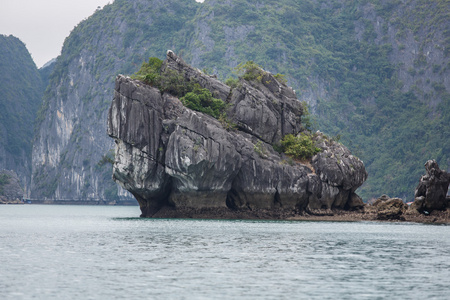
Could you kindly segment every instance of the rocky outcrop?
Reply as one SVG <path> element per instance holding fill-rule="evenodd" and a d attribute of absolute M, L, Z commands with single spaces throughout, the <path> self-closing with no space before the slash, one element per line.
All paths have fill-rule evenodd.
<path fill-rule="evenodd" d="M 400 198 L 390 198 L 388 195 L 384 194 L 378 198 L 371 204 L 366 204 L 365 206 L 364 215 L 365 213 L 364 219 L 369 220 L 397 221 L 407 221 L 405 220 L 413 221 L 414 214 L 408 209 L 408 205 Z"/>
<path fill-rule="evenodd" d="M 17 175 L 14 171 L 6 170 L 0 170 L 0 204 L 13 204 L 22 203 L 22 199 L 24 195 L 24 192 L 20 184 L 20 181 Z"/>
<path fill-rule="evenodd" d="M 398 198 L 390 198 L 384 194 L 372 205 L 376 207 L 377 215 L 377 220 L 405 220 L 403 215 L 406 211 L 408 207 L 403 201 L 402 199 Z"/>
<path fill-rule="evenodd" d="M 297 134 L 303 130 L 300 120 L 303 110 L 292 89 L 281 83 L 269 73 L 265 72 L 263 80 L 250 82 L 241 79 L 237 88 L 232 89 L 219 81 L 189 66 L 169 50 L 162 68 L 163 72 L 169 69 L 182 73 L 187 81 L 193 81 L 210 90 L 212 94 L 228 103 L 228 122 L 236 123 L 238 130 L 227 130 L 223 123 L 210 116 L 184 107 L 179 99 L 141 82 L 119 75 L 116 80 L 115 95 L 109 111 L 108 122 L 108 133 L 115 141 L 116 145 L 113 178 L 136 197 L 144 217 L 160 216 L 163 208 L 169 207 L 184 217 L 183 212 L 195 209 L 209 209 L 212 213 L 221 211 L 252 212 L 264 211 L 295 212 L 318 209 L 342 209 L 361 206 L 355 191 L 365 180 L 367 175 L 362 161 L 352 155 L 348 149 L 318 132 L 315 136 L 317 145 L 323 150 L 309 161 L 301 163 L 275 151 L 271 145 L 279 143 L 285 134 Z"/>
<path fill-rule="evenodd" d="M 323 151 L 314 156 L 311 163 L 320 180 L 315 179 L 311 182 L 317 182 L 322 185 L 321 191 L 313 194 L 320 196 L 308 205 L 312 208 L 323 208 L 358 209 L 362 208 L 363 204 L 362 200 L 354 192 L 367 178 L 367 174 L 365 170 L 363 162 L 351 154 L 351 153 L 346 147 L 339 143 L 326 139 L 322 134 L 316 135 L 316 143 Z"/>
<path fill-rule="evenodd" d="M 418 185 L 415 191 L 415 199 L 412 205 L 413 208 L 420 212 L 426 212 L 428 213 L 434 210 L 443 210 L 447 209 L 448 201 L 446 197 L 450 182 L 450 173 L 441 170 L 435 160 L 429 160 L 425 163 L 426 175 L 422 176 Z"/>

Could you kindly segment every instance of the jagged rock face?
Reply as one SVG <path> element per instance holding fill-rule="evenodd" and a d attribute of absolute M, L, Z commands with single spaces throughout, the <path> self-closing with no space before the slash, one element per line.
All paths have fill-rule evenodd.
<path fill-rule="evenodd" d="M 357 187 L 361 185 L 367 176 L 362 161 L 350 155 L 349 151 L 333 142 L 324 142 L 325 155 L 316 156 L 313 160 L 317 173 L 305 165 L 297 162 L 286 164 L 287 157 L 274 151 L 271 144 L 280 140 L 283 134 L 296 134 L 300 129 L 301 106 L 292 90 L 269 75 L 271 83 L 276 89 L 261 85 L 241 80 L 241 88 L 233 89 L 187 65 L 170 50 L 162 69 L 178 70 L 188 80 L 194 80 L 214 94 L 230 103 L 229 115 L 231 119 L 238 122 L 240 131 L 227 131 L 220 122 L 212 117 L 184 107 L 179 99 L 132 79 L 119 75 L 116 80 L 115 95 L 109 111 L 108 124 L 108 134 L 117 142 L 113 178 L 137 198 L 144 217 L 156 216 L 162 207 L 169 206 L 181 211 L 185 208 L 192 209 L 210 208 L 240 210 L 302 210 L 308 207 L 345 208 Z M 252 103 L 257 109 L 248 114 L 236 108 L 241 102 Z M 336 171 L 328 173 L 324 166 L 338 163 L 338 156 L 342 158 Z M 339 175 L 356 177 L 338 179 Z M 256 143 L 261 148 L 255 152 Z M 334 148 L 342 152 L 333 153 Z M 270 114 L 270 118 L 263 117 Z M 266 122 L 271 122 L 269 127 Z"/>
<path fill-rule="evenodd" d="M 150 56 L 162 55 L 169 45 L 177 48 L 184 43 L 177 35 L 184 22 L 195 14 L 196 1 L 160 0 L 136 0 L 132 1 L 114 1 L 75 27 L 65 42 L 62 51 L 55 64 L 41 111 L 42 121 L 37 124 L 35 140 L 33 147 L 31 197 L 35 199 L 62 200 L 112 200 L 123 201 L 132 200 L 132 196 L 111 180 L 111 164 L 99 165 L 100 160 L 114 148 L 114 143 L 106 134 L 106 122 L 116 75 L 120 72 L 133 73 L 140 64 Z M 166 19 L 176 20 L 176 27 Z"/>
<path fill-rule="evenodd" d="M 261 80 L 261 82 L 250 82 L 242 81 L 242 87 L 234 89 L 231 95 L 231 106 L 230 115 L 241 130 L 249 133 L 257 137 L 267 143 L 272 144 L 280 141 L 283 136 L 289 133 L 298 133 L 301 129 L 301 125 L 300 118 L 302 114 L 302 109 L 301 104 L 297 99 L 294 91 L 286 86 L 281 84 L 270 74 L 266 74 Z"/>
<path fill-rule="evenodd" d="M 189 67 L 184 61 L 173 53 L 173 51 L 167 51 L 167 58 L 164 62 L 162 69 L 163 73 L 168 70 L 172 70 L 183 74 L 186 80 L 192 80 L 199 83 L 203 88 L 206 88 L 211 91 L 214 97 L 226 101 L 230 93 L 230 87 L 224 84 L 218 80 L 213 76 L 209 76 L 201 72 L 197 69 Z"/>
<path fill-rule="evenodd" d="M 414 208 L 421 212 L 425 211 L 430 212 L 434 210 L 444 210 L 447 206 L 447 201 L 446 197 L 450 181 L 450 173 L 441 170 L 435 160 L 429 160 L 425 163 L 426 175 L 422 176 L 418 185 L 415 191 L 415 200 L 413 204 Z"/>
<path fill-rule="evenodd" d="M 355 191 L 367 178 L 367 173 L 365 170 L 363 162 L 351 154 L 351 153 L 344 145 L 323 138 L 323 134 L 317 137 L 318 146 L 323 150 L 312 158 L 312 164 L 320 179 L 315 181 L 325 185 L 322 189 L 322 199 L 311 203 L 310 206 L 314 205 L 316 209 L 318 204 L 323 208 L 351 208 L 361 206 L 361 202 L 354 196 L 354 202 L 348 202 L 348 197 L 352 195 Z M 321 142 L 318 141 L 321 137 Z"/>

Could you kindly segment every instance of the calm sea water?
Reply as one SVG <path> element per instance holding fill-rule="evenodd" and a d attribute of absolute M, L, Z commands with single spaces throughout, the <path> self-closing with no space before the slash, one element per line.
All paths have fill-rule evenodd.
<path fill-rule="evenodd" d="M 450 226 L 356 222 L 293 222 L 144 219 L 134 218 L 140 214 L 139 207 L 19 205 L 0 206 L 0 299 L 450 299 Z"/>

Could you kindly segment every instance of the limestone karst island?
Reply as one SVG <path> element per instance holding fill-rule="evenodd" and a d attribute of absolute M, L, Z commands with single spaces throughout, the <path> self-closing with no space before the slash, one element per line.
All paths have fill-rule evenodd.
<path fill-rule="evenodd" d="M 259 218 L 294 219 L 307 215 L 351 219 L 391 219 L 404 220 L 405 216 L 418 215 L 406 213 L 408 207 L 399 199 L 390 199 L 384 195 L 371 209 L 364 209 L 364 203 L 355 191 L 366 180 L 368 175 L 362 161 L 351 153 L 345 146 L 319 132 L 311 132 L 304 120 L 308 113 L 306 107 L 297 98 L 294 90 L 286 85 L 281 74 L 273 75 L 251 62 L 241 66 L 243 70 L 239 79 L 226 84 L 207 74 L 186 64 L 182 59 L 169 50 L 165 62 L 153 58 L 145 64 L 133 79 L 120 75 L 116 78 L 115 93 L 108 115 L 108 133 L 116 143 L 113 179 L 133 194 L 139 203 L 143 217 Z"/>

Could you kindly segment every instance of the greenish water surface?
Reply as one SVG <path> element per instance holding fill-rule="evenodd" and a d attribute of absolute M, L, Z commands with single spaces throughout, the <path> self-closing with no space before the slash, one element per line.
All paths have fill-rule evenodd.
<path fill-rule="evenodd" d="M 401 223 L 354 222 L 290 222 L 222 220 L 152 219 L 135 218 L 140 212 L 138 207 L 23 205 L 0 205 L 0 299 L 450 299 L 450 226 Z"/>

